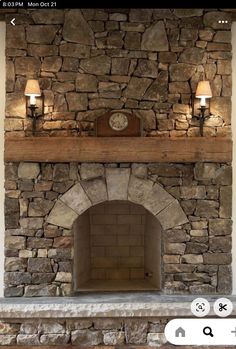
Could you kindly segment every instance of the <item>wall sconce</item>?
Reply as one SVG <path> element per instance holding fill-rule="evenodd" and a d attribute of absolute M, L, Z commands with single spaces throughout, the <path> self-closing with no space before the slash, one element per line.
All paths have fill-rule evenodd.
<path fill-rule="evenodd" d="M 198 83 L 195 95 L 196 98 L 200 98 L 200 108 L 197 109 L 200 110 L 200 114 L 197 116 L 192 115 L 195 117 L 199 120 L 200 124 L 200 135 L 203 136 L 203 128 L 205 120 L 206 120 L 211 116 L 209 115 L 205 115 L 206 110 L 208 109 L 206 106 L 206 98 L 212 98 L 212 93 L 209 81 L 204 80 L 199 82 Z M 194 112 L 194 102 L 192 106 L 193 114 Z"/>
<path fill-rule="evenodd" d="M 27 112 L 27 116 L 31 118 L 32 118 L 32 132 L 34 136 L 36 129 L 36 120 L 40 115 L 37 114 L 35 110 L 39 108 L 36 105 L 36 97 L 40 97 L 41 95 L 41 93 L 38 80 L 31 79 L 27 80 L 24 95 L 31 98 L 29 98 L 29 104 L 27 100 L 26 103 L 26 111 L 29 107 L 30 113 L 29 115 Z"/>

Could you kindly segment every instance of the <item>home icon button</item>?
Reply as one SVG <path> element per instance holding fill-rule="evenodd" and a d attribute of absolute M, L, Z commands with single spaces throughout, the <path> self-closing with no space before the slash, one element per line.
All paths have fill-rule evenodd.
<path fill-rule="evenodd" d="M 180 327 L 176 329 L 175 333 L 175 337 L 185 337 L 185 330 L 181 327 Z"/>

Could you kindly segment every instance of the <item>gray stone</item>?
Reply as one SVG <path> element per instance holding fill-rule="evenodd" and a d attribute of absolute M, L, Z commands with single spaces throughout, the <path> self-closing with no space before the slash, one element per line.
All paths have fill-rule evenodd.
<path fill-rule="evenodd" d="M 143 34 L 142 38 L 141 47 L 142 50 L 153 51 L 168 51 L 168 41 L 165 28 L 164 23 L 163 21 L 158 21 L 147 28 Z"/>
<path fill-rule="evenodd" d="M 8 93 L 6 96 L 6 117 L 14 117 L 25 118 L 26 114 L 25 101 L 25 97 L 23 93 L 21 92 L 11 92 L 13 93 Z"/>
<path fill-rule="evenodd" d="M 163 229 L 168 229 L 184 224 L 188 222 L 188 220 L 178 201 L 176 200 L 175 200 L 171 202 L 169 206 L 168 206 L 159 213 L 156 216 L 162 226 Z"/>
<path fill-rule="evenodd" d="M 151 347 L 158 347 L 164 344 L 166 344 L 167 340 L 164 333 L 148 333 L 147 336 L 147 344 Z"/>
<path fill-rule="evenodd" d="M 66 228 L 70 229 L 77 218 L 78 217 L 77 213 L 70 208 L 62 202 L 63 201 L 58 200 L 49 215 L 47 219 L 47 223 L 48 223 Z"/>
<path fill-rule="evenodd" d="M 221 265 L 219 266 L 218 275 L 218 279 L 217 292 L 219 292 L 219 294 L 231 294 L 232 290 L 232 269 L 230 265 Z"/>
<path fill-rule="evenodd" d="M 59 27 L 58 25 L 28 25 L 26 28 L 26 38 L 28 43 L 43 44 L 52 44 L 53 40 L 54 40 Z"/>
<path fill-rule="evenodd" d="M 45 285 L 41 284 L 43 285 L 30 285 L 25 287 L 25 297 L 47 297 L 56 296 L 57 288 L 57 286 L 55 285 Z"/>
<path fill-rule="evenodd" d="M 204 54 L 204 50 L 196 47 L 191 47 L 193 48 L 187 48 L 181 53 L 178 61 L 181 63 L 199 64 L 201 64 L 203 59 Z"/>
<path fill-rule="evenodd" d="M 84 74 L 78 74 L 76 80 L 76 89 L 77 91 L 88 92 L 96 92 L 97 90 L 97 79 L 94 75 Z"/>
<path fill-rule="evenodd" d="M 43 224 L 43 218 L 24 218 L 20 219 L 20 226 L 25 229 L 38 229 L 42 228 Z"/>
<path fill-rule="evenodd" d="M 218 217 L 218 213 L 219 203 L 215 201 L 211 200 L 197 200 L 197 203 L 195 213 L 196 216 L 209 218 Z"/>
<path fill-rule="evenodd" d="M 51 56 L 49 57 L 45 57 L 43 61 L 41 69 L 44 71 L 53 72 L 57 72 L 61 69 L 62 63 L 62 58 L 58 56 Z"/>
<path fill-rule="evenodd" d="M 147 333 L 148 326 L 148 322 L 147 321 L 137 320 L 125 320 L 125 333 L 126 343 L 131 344 L 142 344 L 146 343 Z"/>
<path fill-rule="evenodd" d="M 66 100 L 67 98 L 68 106 L 70 111 L 74 111 L 87 110 L 88 105 L 88 101 L 87 94 L 83 93 L 69 92 L 70 93 L 66 93 Z"/>
<path fill-rule="evenodd" d="M 192 77 L 196 70 L 196 68 L 194 65 L 186 63 L 179 63 L 175 64 L 171 64 L 169 69 L 170 73 L 170 77 L 171 81 L 187 81 Z"/>
<path fill-rule="evenodd" d="M 194 168 L 194 175 L 195 179 L 199 180 L 203 180 L 212 179 L 216 177 L 216 172 L 219 167 L 219 165 L 214 163 L 209 163 L 203 162 L 205 163 L 196 163 L 195 167 Z"/>
<path fill-rule="evenodd" d="M 29 207 L 28 215 L 31 216 L 37 217 L 44 216 L 49 213 L 49 212 L 52 208 L 54 205 L 54 203 L 52 201 L 40 198 L 36 198 L 33 202 L 30 202 Z"/>
<path fill-rule="evenodd" d="M 40 345 L 39 336 L 38 334 L 18 334 L 17 339 L 17 344 L 20 345 Z"/>
<path fill-rule="evenodd" d="M 190 290 L 191 294 L 201 294 L 199 295 L 206 294 L 212 294 L 213 292 L 213 295 L 216 291 L 215 287 L 207 284 L 203 285 L 205 284 L 201 285 L 194 285 L 189 287 L 189 292 Z"/>
<path fill-rule="evenodd" d="M 15 26 L 9 26 L 6 32 L 6 46 L 7 48 L 22 49 L 26 49 L 27 47 L 27 45 L 25 35 L 25 29 L 23 25 L 19 25 Z"/>
<path fill-rule="evenodd" d="M 64 40 L 71 42 L 73 42 L 86 45 L 93 45 L 94 43 L 94 35 L 92 30 L 85 19 L 84 18 L 80 10 L 78 9 L 72 9 L 68 11 L 67 11 L 65 15 L 65 20 L 62 33 Z"/>
<path fill-rule="evenodd" d="M 101 318 L 103 319 L 95 319 L 94 322 L 94 327 L 95 329 L 104 330 L 121 330 L 123 327 L 123 321 L 122 321 L 119 319 L 105 318 L 107 319 Z"/>
<path fill-rule="evenodd" d="M 20 327 L 20 334 L 36 334 L 38 331 L 38 323 L 36 322 L 29 321 L 29 322 L 27 321 L 25 322 L 23 322 Z"/>
<path fill-rule="evenodd" d="M 53 273 L 43 273 L 39 272 L 41 273 L 33 273 L 32 276 L 32 284 L 48 284 L 53 282 L 55 278 L 55 274 Z"/>
<path fill-rule="evenodd" d="M 232 231 L 232 221 L 229 219 L 210 219 L 209 222 L 209 234 L 212 235 L 216 236 L 223 235 L 230 235 Z"/>
<path fill-rule="evenodd" d="M 203 257 L 200 253 L 200 255 L 196 254 L 187 254 L 183 256 L 182 255 L 181 262 L 181 263 L 194 264 L 202 264 L 203 262 Z"/>
<path fill-rule="evenodd" d="M 214 181 L 214 183 L 221 185 L 231 185 L 232 183 L 232 168 L 229 166 L 222 166 L 217 170 L 216 175 Z"/>
<path fill-rule="evenodd" d="M 148 210 L 155 215 L 166 207 L 172 202 L 174 201 L 174 198 L 163 189 L 160 185 L 156 184 L 149 180 L 144 180 L 131 175 L 130 178 L 128 190 L 128 199 L 133 202 L 142 205 Z"/>
<path fill-rule="evenodd" d="M 85 181 L 81 181 L 81 184 L 86 193 L 93 205 L 97 204 L 101 202 L 107 201 L 108 197 L 107 196 L 107 191 L 105 181 L 102 179 L 92 179 L 94 180 Z"/>
<path fill-rule="evenodd" d="M 74 186 L 61 197 L 60 200 L 73 210 L 79 215 L 83 213 L 85 211 L 92 205 L 84 190 L 81 185 L 78 183 Z"/>
<path fill-rule="evenodd" d="M 103 335 L 103 341 L 105 345 L 120 345 L 124 344 L 124 338 L 125 340 L 124 332 L 122 331 L 110 331 L 108 332 L 104 332 Z"/>
<path fill-rule="evenodd" d="M 49 320 L 43 320 L 40 325 L 39 328 L 40 333 L 43 334 L 64 334 L 66 331 L 64 323 L 64 320 L 60 322 L 61 321 Z"/>
<path fill-rule="evenodd" d="M 83 329 L 87 329 L 93 326 L 93 322 L 90 320 L 81 320 L 71 319 L 67 319 L 66 322 L 66 326 L 67 330 L 71 331 L 72 330 Z"/>
<path fill-rule="evenodd" d="M 4 345 L 2 346 L 7 345 L 5 346 L 15 345 L 16 343 L 16 335 L 4 335 L 0 334 L 0 341 L 1 345 Z"/>
<path fill-rule="evenodd" d="M 37 178 L 40 172 L 40 167 L 38 163 L 25 163 L 21 162 L 19 165 L 18 170 L 18 177 L 24 179 L 33 179 Z"/>
<path fill-rule="evenodd" d="M 96 163 L 82 163 L 80 169 L 80 175 L 82 180 L 86 180 L 93 179 L 99 177 L 103 177 L 104 175 L 104 167 L 102 164 Z"/>
<path fill-rule="evenodd" d="M 225 237 L 223 236 L 216 236 L 218 237 L 212 236 L 214 237 L 210 237 L 209 242 L 209 250 L 213 252 L 230 252 L 232 247 L 231 237 L 229 236 Z"/>
<path fill-rule="evenodd" d="M 31 274 L 27 272 L 5 272 L 4 275 L 4 281 L 5 285 L 9 285 L 16 286 L 23 284 L 30 284 L 31 282 Z"/>
<path fill-rule="evenodd" d="M 6 256 L 4 265 L 5 271 L 25 271 L 27 264 L 26 259 L 22 258 L 14 257 L 7 257 Z"/>
<path fill-rule="evenodd" d="M 98 345 L 102 343 L 103 341 L 103 336 L 101 331 L 81 330 L 71 331 L 71 339 L 72 345 L 78 345 L 87 347 L 89 346 Z"/>
<path fill-rule="evenodd" d="M 70 339 L 70 338 L 69 334 L 45 334 L 40 336 L 40 344 L 43 345 L 65 345 L 69 343 Z"/>
<path fill-rule="evenodd" d="M 230 186 L 225 186 L 220 188 L 220 203 L 219 214 L 220 218 L 230 218 L 232 214 L 232 187 Z"/>
<path fill-rule="evenodd" d="M 41 237 L 28 237 L 27 240 L 27 247 L 30 248 L 37 249 L 44 248 L 48 248 L 52 246 L 53 241 L 54 240 Z"/>
<path fill-rule="evenodd" d="M 108 200 L 127 200 L 127 196 L 128 186 L 130 175 L 130 169 L 122 168 L 106 168 L 106 179 L 108 196 Z"/>
<path fill-rule="evenodd" d="M 230 253 L 204 253 L 203 256 L 204 264 L 217 265 L 222 264 L 220 265 L 230 264 L 232 260 L 232 257 Z"/>
<path fill-rule="evenodd" d="M 29 258 L 28 261 L 28 266 L 27 270 L 32 273 L 33 273 L 37 272 L 48 273 L 52 272 L 52 268 L 51 263 L 49 258 Z"/>
<path fill-rule="evenodd" d="M 128 98 L 132 98 L 140 100 L 141 99 L 152 82 L 152 80 L 147 78 L 143 78 L 131 77 L 126 90 L 125 91 L 125 96 Z"/>
<path fill-rule="evenodd" d="M 99 56 L 93 57 L 86 59 L 82 59 L 80 64 L 80 68 L 87 73 L 98 75 L 102 75 L 109 74 L 110 72 L 111 62 L 111 58 L 105 55 L 101 55 Z"/>
<path fill-rule="evenodd" d="M 186 245 L 186 252 L 184 253 L 189 254 L 200 254 L 206 252 L 207 252 L 208 248 L 208 246 L 206 244 L 194 242 L 187 242 Z"/>
<path fill-rule="evenodd" d="M 214 29 L 222 29 L 222 21 L 226 21 L 223 26 L 224 29 L 230 29 L 231 25 L 231 23 L 230 14 L 225 12 L 219 11 L 210 11 L 205 14 L 203 18 L 204 25 L 207 27 L 210 27 Z"/>

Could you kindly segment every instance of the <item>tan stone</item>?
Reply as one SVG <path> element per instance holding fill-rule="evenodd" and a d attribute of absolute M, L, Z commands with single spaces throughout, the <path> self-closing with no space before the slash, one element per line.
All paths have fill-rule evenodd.
<path fill-rule="evenodd" d="M 26 115 L 25 98 L 24 94 L 21 92 L 11 92 L 13 93 L 8 93 L 6 96 L 6 117 L 16 117 L 25 118 Z"/>
<path fill-rule="evenodd" d="M 230 218 L 232 214 L 232 187 L 230 186 L 222 186 L 220 189 L 220 203 L 219 214 L 220 218 Z"/>
<path fill-rule="evenodd" d="M 214 29 L 230 29 L 231 25 L 230 13 L 228 13 L 221 11 L 209 11 L 204 15 L 203 20 L 204 24 L 206 27 L 210 27 Z M 227 21 L 227 23 L 225 22 L 222 28 L 222 24 L 221 21 Z"/>
<path fill-rule="evenodd" d="M 97 79 L 94 75 L 86 74 L 78 74 L 76 80 L 76 89 L 77 91 L 90 92 L 96 92 L 97 90 Z"/>
<path fill-rule="evenodd" d="M 60 200 L 73 210 L 79 215 L 85 211 L 92 205 L 89 199 L 84 190 L 80 184 L 81 183 L 78 183 L 75 185 L 60 198 Z"/>
<path fill-rule="evenodd" d="M 72 274 L 67 272 L 57 272 L 55 281 L 59 282 L 70 283 L 72 282 Z"/>
<path fill-rule="evenodd" d="M 62 65 L 62 58 L 58 56 L 51 56 L 49 57 L 45 57 L 43 61 L 41 69 L 45 71 L 54 72 L 58 72 L 60 69 Z"/>
<path fill-rule="evenodd" d="M 162 21 L 158 21 L 147 28 L 143 34 L 142 38 L 141 47 L 142 50 L 153 51 L 168 51 L 168 41 L 165 29 L 164 22 Z"/>
<path fill-rule="evenodd" d="M 127 200 L 127 196 L 128 186 L 130 174 L 130 169 L 122 168 L 106 168 L 106 179 L 107 185 L 108 199 L 111 200 Z"/>
<path fill-rule="evenodd" d="M 107 201 L 107 191 L 105 181 L 102 179 L 94 179 L 92 180 L 86 181 L 82 181 L 80 182 L 87 195 L 92 203 L 93 204 L 97 204 L 100 202 Z"/>
<path fill-rule="evenodd" d="M 155 215 L 162 210 L 175 199 L 163 189 L 160 185 L 156 184 L 149 180 L 144 180 L 131 175 L 128 190 L 128 199 L 133 202 L 141 204 L 148 210 Z"/>
<path fill-rule="evenodd" d="M 100 56 L 93 57 L 86 59 L 82 59 L 80 65 L 80 67 L 84 72 L 97 75 L 102 75 L 109 74 L 110 72 L 111 62 L 111 58 L 105 55 L 98 55 Z"/>
<path fill-rule="evenodd" d="M 83 93 L 70 92 L 66 93 L 66 97 L 70 111 L 74 111 L 85 110 L 87 109 L 88 103 L 87 94 Z"/>
<path fill-rule="evenodd" d="M 65 42 L 67 43 L 62 43 L 60 46 L 60 55 L 64 57 L 69 57 L 84 58 L 88 58 L 90 55 L 90 47 L 88 46 L 72 43 Z M 72 72 L 68 72 L 69 74 Z"/>
<path fill-rule="evenodd" d="M 171 81 L 187 81 L 192 77 L 195 72 L 196 68 L 194 65 L 186 63 L 177 63 L 175 64 L 171 64 L 170 67 L 170 75 Z"/>
<path fill-rule="evenodd" d="M 143 78 L 131 77 L 126 90 L 125 91 L 125 95 L 127 98 L 142 99 L 143 96 L 147 89 L 150 85 L 152 82 L 152 80 L 148 78 Z"/>
<path fill-rule="evenodd" d="M 37 178 L 40 172 L 40 168 L 38 163 L 25 163 L 21 162 L 19 165 L 18 170 L 18 177 L 24 179 L 33 179 Z"/>
<path fill-rule="evenodd" d="M 187 254 L 182 256 L 181 261 L 182 263 L 193 264 L 202 264 L 203 262 L 203 257 L 202 255 L 194 254 Z"/>
<path fill-rule="evenodd" d="M 166 208 L 156 215 L 157 220 L 158 219 L 164 230 L 168 229 L 184 224 L 188 222 L 187 216 L 185 214 L 178 201 L 174 200 Z"/>
<path fill-rule="evenodd" d="M 28 43 L 43 44 L 52 44 L 52 43 L 59 28 L 59 26 L 57 25 L 28 25 L 26 28 L 26 38 Z"/>
<path fill-rule="evenodd" d="M 84 18 L 80 10 L 81 9 L 72 9 L 68 11 L 67 11 L 65 15 L 65 20 L 62 33 L 64 40 L 71 42 L 73 42 L 86 45 L 93 45 L 94 43 L 94 35 L 92 30 L 85 19 Z"/>
<path fill-rule="evenodd" d="M 49 215 L 47 219 L 47 223 L 48 223 L 66 228 L 70 229 L 78 216 L 78 214 L 62 202 L 63 201 L 58 200 Z"/>

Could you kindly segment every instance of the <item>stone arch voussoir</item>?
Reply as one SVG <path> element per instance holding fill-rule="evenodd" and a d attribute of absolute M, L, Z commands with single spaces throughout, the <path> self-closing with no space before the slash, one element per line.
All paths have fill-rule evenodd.
<path fill-rule="evenodd" d="M 83 179 L 78 182 L 57 200 L 47 219 L 47 223 L 65 228 L 70 229 L 77 218 L 90 207 L 102 202 L 116 200 L 126 200 L 143 206 L 158 219 L 164 231 L 182 225 L 188 222 L 187 218 L 177 199 L 168 193 L 162 186 L 150 179 L 144 178 L 140 178 L 132 174 L 130 168 L 105 168 L 100 176 L 87 179 Z"/>

